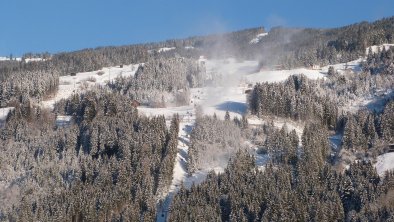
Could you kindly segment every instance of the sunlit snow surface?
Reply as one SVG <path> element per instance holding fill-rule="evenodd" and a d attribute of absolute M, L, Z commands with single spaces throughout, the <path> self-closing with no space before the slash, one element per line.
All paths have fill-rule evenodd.
<path fill-rule="evenodd" d="M 389 170 L 394 170 L 394 152 L 390 152 L 392 153 L 388 153 L 381 155 L 377 157 L 377 161 L 375 165 L 377 172 L 380 176 L 384 176 L 384 173 Z"/>
<path fill-rule="evenodd" d="M 367 48 L 366 49 L 365 53 L 367 54 L 365 55 L 368 55 L 370 50 L 373 52 L 371 53 L 377 53 L 379 50 L 382 51 L 384 47 L 385 50 L 389 49 L 389 48 L 394 46 L 394 44 L 383 44 L 381 45 L 377 45 L 371 46 Z"/>
<path fill-rule="evenodd" d="M 268 33 L 261 33 L 257 35 L 256 36 L 256 37 L 251 40 L 250 43 L 251 44 L 255 44 L 260 42 L 263 37 L 268 35 Z"/>
<path fill-rule="evenodd" d="M 4 108 L 0 108 L 0 121 L 4 121 L 7 117 L 8 113 L 13 110 L 14 110 L 14 107 L 6 107 Z"/>
<path fill-rule="evenodd" d="M 100 70 L 89 72 L 76 73 L 75 76 L 68 75 L 59 77 L 59 88 L 57 94 L 53 97 L 47 100 L 43 101 L 43 106 L 48 108 L 52 108 L 56 101 L 70 97 L 74 93 L 81 92 L 96 84 L 101 85 L 105 85 L 109 81 L 113 81 L 116 77 L 121 76 L 126 77 L 134 75 L 138 68 L 139 64 L 135 64 L 133 65 L 124 65 L 121 69 L 120 66 L 114 67 L 106 67 Z"/>

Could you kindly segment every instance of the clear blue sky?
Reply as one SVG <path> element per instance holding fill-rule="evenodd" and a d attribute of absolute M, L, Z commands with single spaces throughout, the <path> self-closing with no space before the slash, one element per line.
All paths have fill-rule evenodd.
<path fill-rule="evenodd" d="M 235 30 L 252 27 L 263 26 L 267 28 L 278 25 L 294 27 L 337 27 L 361 21 L 372 21 L 385 17 L 394 16 L 394 0 L 304 0 L 237 0 L 112 0 L 0 0 L 0 55 L 7 55 L 12 54 L 19 56 L 27 52 L 43 52 L 47 51 L 53 53 L 102 46 L 131 44 L 158 41 L 174 38 L 179 38 L 210 33 Z"/>

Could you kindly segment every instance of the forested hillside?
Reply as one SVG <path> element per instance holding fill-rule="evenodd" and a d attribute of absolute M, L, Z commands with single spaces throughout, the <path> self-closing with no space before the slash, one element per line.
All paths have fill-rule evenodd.
<path fill-rule="evenodd" d="M 268 31 L 261 27 L 226 33 L 134 45 L 105 47 L 53 54 L 45 53 L 26 53 L 21 60 L 0 61 L 0 217 L 0 221 L 298 221 L 394 221 L 394 154 L 394 45 L 394 16 L 369 23 L 364 22 L 333 29 L 319 29 L 275 27 Z"/>
<path fill-rule="evenodd" d="M 54 114 L 46 112 L 36 113 L 30 118 L 18 113 L 33 113 L 30 107 L 18 107 L 8 118 L 6 127 L 1 130 L 1 138 L 0 177 L 2 181 L 11 181 L 11 185 L 1 189 L 0 219 L 7 221 L 49 221 L 54 220 L 63 221 L 67 220 L 82 221 L 114 220 L 135 221 L 152 221 L 156 213 L 156 197 L 171 181 L 176 151 L 179 120 L 177 116 L 173 118 L 169 129 L 166 125 L 164 117 L 147 118 L 138 116 L 138 111 L 133 107 L 131 99 L 115 94 L 109 94 L 102 90 L 97 90 L 81 95 L 75 95 L 71 98 L 58 104 L 57 110 L 61 113 L 71 115 L 75 123 L 68 127 L 57 127 L 54 123 Z"/>

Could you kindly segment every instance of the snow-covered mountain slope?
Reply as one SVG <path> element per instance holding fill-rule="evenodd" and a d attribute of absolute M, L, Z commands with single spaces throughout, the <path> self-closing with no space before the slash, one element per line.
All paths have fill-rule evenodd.
<path fill-rule="evenodd" d="M 74 93 L 83 91 L 96 84 L 103 85 L 119 76 L 125 77 L 134 75 L 138 68 L 139 64 L 134 64 L 130 65 L 124 65 L 122 68 L 118 66 L 116 67 L 106 67 L 100 70 L 90 72 L 76 73 L 75 76 L 67 75 L 69 76 L 61 76 L 59 79 L 59 87 L 58 91 L 55 96 L 47 100 L 43 101 L 42 105 L 48 108 L 52 108 L 55 103 L 61 99 L 67 98 Z"/>
<path fill-rule="evenodd" d="M 225 166 L 218 166 L 211 168 L 202 169 L 189 176 L 187 172 L 188 151 L 189 143 L 189 135 L 195 122 L 195 106 L 201 106 L 203 113 L 207 115 L 211 115 L 216 114 L 218 118 L 224 119 L 226 111 L 229 111 L 231 118 L 236 116 L 240 118 L 247 112 L 247 95 L 244 90 L 250 89 L 250 84 L 261 82 L 277 82 L 286 80 L 290 75 L 295 74 L 303 73 L 311 79 L 324 78 L 325 74 L 318 70 L 311 70 L 303 69 L 289 70 L 267 71 L 256 72 L 258 65 L 258 61 L 248 61 L 238 62 L 233 58 L 222 60 L 212 60 L 200 59 L 200 62 L 204 61 L 208 75 L 215 73 L 219 73 L 224 81 L 220 81 L 218 85 L 208 87 L 191 89 L 191 100 L 189 106 L 160 108 L 138 107 L 139 111 L 149 116 L 160 115 L 164 115 L 168 122 L 173 114 L 178 113 L 181 118 L 178 149 L 178 153 L 175 164 L 172 183 L 167 193 L 162 194 L 162 203 L 158 207 L 159 209 L 157 217 L 157 221 L 165 221 L 166 216 L 173 196 L 182 184 L 186 187 L 190 187 L 193 183 L 197 184 L 203 181 L 209 171 L 222 172 Z M 275 118 L 274 125 L 280 128 L 286 123 L 290 130 L 295 129 L 301 137 L 303 126 L 294 122 L 279 118 Z M 258 155 L 256 152 L 256 163 L 262 170 L 268 159 L 268 155 Z M 260 125 L 267 121 L 252 116 L 248 120 L 251 124 Z M 249 143 L 250 147 L 254 148 L 252 144 Z"/>
<path fill-rule="evenodd" d="M 212 60 L 208 60 L 201 58 L 200 61 L 205 63 L 208 78 L 218 74 L 221 76 L 221 81 L 208 87 L 190 89 L 190 103 L 185 106 L 177 107 L 155 108 L 139 106 L 138 109 L 141 114 L 149 116 L 164 115 L 169 125 L 171 118 L 174 114 L 179 114 L 180 118 L 180 131 L 178 137 L 178 153 L 175 161 L 172 183 L 168 190 L 159 197 L 162 201 L 159 207 L 159 212 L 166 214 L 170 206 L 171 200 L 182 184 L 186 187 L 190 187 L 193 183 L 197 184 L 202 182 L 205 178 L 208 172 L 212 170 L 219 172 L 223 171 L 224 166 L 220 166 L 201 169 L 192 175 L 188 175 L 187 167 L 190 133 L 195 123 L 196 107 L 201 106 L 204 114 L 211 115 L 216 114 L 219 118 L 223 119 L 227 110 L 232 118 L 236 116 L 240 117 L 247 112 L 247 96 L 246 92 L 251 89 L 254 84 L 260 82 L 280 82 L 285 80 L 290 76 L 294 74 L 303 74 L 312 79 L 325 78 L 329 66 L 322 67 L 321 69 L 315 70 L 304 68 L 300 68 L 288 70 L 259 70 L 258 61 L 238 61 L 234 59 Z M 118 76 L 133 76 L 140 64 L 133 65 L 126 65 L 122 67 L 109 67 L 92 72 L 78 73 L 74 76 L 64 76 L 60 77 L 59 92 L 52 98 L 42 103 L 47 107 L 53 107 L 53 104 L 60 99 L 69 97 L 75 92 L 83 91 L 96 84 L 103 85 Z M 295 129 L 298 135 L 302 136 L 303 124 L 279 118 L 272 119 L 264 119 L 251 116 L 247 119 L 251 125 L 260 125 L 269 121 L 274 120 L 274 125 L 279 128 L 286 124 L 290 130 Z M 360 65 L 361 59 L 346 63 L 333 65 L 336 70 L 342 74 L 346 74 L 346 70 L 351 70 L 355 72 L 361 71 Z M 388 169 L 394 168 L 390 164 L 392 156 L 385 156 L 378 160 L 377 166 L 383 172 Z M 269 157 L 265 155 L 256 155 L 256 164 L 262 169 Z M 157 220 L 164 221 L 166 217 L 159 213 Z M 255 148 L 251 142 L 249 144 L 251 148 Z"/>

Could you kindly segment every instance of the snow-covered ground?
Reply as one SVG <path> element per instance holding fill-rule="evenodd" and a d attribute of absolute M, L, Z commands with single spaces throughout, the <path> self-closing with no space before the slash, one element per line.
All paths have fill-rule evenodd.
<path fill-rule="evenodd" d="M 250 74 L 246 77 L 249 82 L 254 82 L 252 83 L 261 82 L 279 82 L 285 80 L 290 76 L 296 74 L 303 74 L 307 76 L 308 78 L 313 79 L 324 78 L 326 72 L 325 72 L 321 70 L 315 70 L 304 68 L 296 68 L 298 69 L 284 70 L 273 70 L 261 71 L 256 73 Z"/>
<path fill-rule="evenodd" d="M 288 70 L 268 70 L 258 71 L 258 61 L 248 61 L 238 62 L 234 59 L 227 59 L 225 60 L 204 60 L 206 65 L 208 75 L 211 73 L 220 73 L 223 77 L 223 83 L 216 87 L 207 87 L 203 89 L 199 89 L 200 94 L 195 95 L 201 100 L 200 103 L 203 107 L 204 113 L 212 115 L 215 113 L 220 117 L 224 117 L 225 112 L 228 110 L 231 116 L 235 116 L 239 117 L 246 112 L 247 108 L 246 97 L 245 90 L 250 89 L 249 84 L 254 84 L 260 82 L 278 82 L 286 80 L 290 76 L 294 74 L 303 74 L 312 79 L 325 78 L 325 73 L 320 70 L 314 70 L 303 68 Z"/>
<path fill-rule="evenodd" d="M 384 108 L 384 106 L 387 102 L 390 99 L 394 97 L 394 91 L 391 89 L 387 89 L 389 90 L 382 91 L 378 93 L 376 93 L 376 95 L 365 97 L 360 97 L 356 98 L 344 106 L 343 105 L 342 110 L 352 112 L 350 113 L 355 113 L 359 110 L 365 108 L 369 110 L 377 112 L 381 112 Z"/>
<path fill-rule="evenodd" d="M 7 107 L 3 108 L 0 108 L 0 128 L 2 128 L 3 127 L 9 112 L 15 109 L 14 107 Z"/>
<path fill-rule="evenodd" d="M 0 55 L 0 61 L 10 61 L 11 59 L 8 57 L 1 57 Z M 23 59 L 19 57 L 16 58 L 12 58 L 12 60 L 21 61 Z"/>
<path fill-rule="evenodd" d="M 389 170 L 394 170 L 394 152 L 390 152 L 392 153 L 388 153 L 378 156 L 377 158 L 377 162 L 375 165 L 377 172 L 380 176 L 384 176 L 384 173 Z"/>
<path fill-rule="evenodd" d="M 138 68 L 139 64 L 135 64 L 131 65 L 124 65 L 121 69 L 120 66 L 114 67 L 106 67 L 100 70 L 89 72 L 78 73 L 74 76 L 69 75 L 65 76 L 61 76 L 59 79 L 59 87 L 58 91 L 55 96 L 47 100 L 43 101 L 43 106 L 48 108 L 52 108 L 56 101 L 70 97 L 74 93 L 83 91 L 96 84 L 104 85 L 110 81 L 114 80 L 116 77 L 121 76 L 125 77 L 134 75 Z"/>
<path fill-rule="evenodd" d="M 4 121 L 6 119 L 9 112 L 15 109 L 14 107 L 7 107 L 3 108 L 0 108 L 0 121 Z"/>
<path fill-rule="evenodd" d="M 46 61 L 46 59 L 42 58 L 25 58 L 25 63 L 33 62 L 37 62 Z"/>
<path fill-rule="evenodd" d="M 177 155 L 173 173 L 173 179 L 168 191 L 164 193 L 158 198 L 162 199 L 158 205 L 157 216 L 156 222 L 161 222 L 161 221 L 165 222 L 167 218 L 167 214 L 170 208 L 171 201 L 182 185 L 186 188 L 190 188 L 193 184 L 197 185 L 204 181 L 209 171 L 213 170 L 218 173 L 219 172 L 223 172 L 223 168 L 207 169 L 198 171 L 192 175 L 188 176 L 187 165 L 188 158 L 189 136 L 190 132 L 194 123 L 187 120 L 182 120 L 180 124 L 180 128 L 178 146 L 178 153 Z"/>
<path fill-rule="evenodd" d="M 268 33 L 261 33 L 259 34 L 254 38 L 250 41 L 250 44 L 255 44 L 260 42 L 263 37 L 268 35 Z"/>
<path fill-rule="evenodd" d="M 376 45 L 368 47 L 365 52 L 367 56 L 369 53 L 370 48 L 372 52 L 372 53 L 376 53 L 380 50 L 384 50 L 382 49 L 385 48 L 385 50 L 389 49 L 389 48 L 394 46 L 394 44 L 384 44 L 380 45 Z"/>
<path fill-rule="evenodd" d="M 170 51 L 175 49 L 175 47 L 165 47 L 158 49 L 159 54 L 161 52 L 163 52 Z"/>
<path fill-rule="evenodd" d="M 322 67 L 322 71 L 323 73 L 327 73 L 330 66 L 333 66 L 336 71 L 341 74 L 344 74 L 346 70 L 351 71 L 358 73 L 362 71 L 361 66 L 361 62 L 365 60 L 364 58 L 360 58 L 356 60 L 355 60 L 345 63 L 341 63 Z"/>
<path fill-rule="evenodd" d="M 24 61 L 26 63 L 33 62 L 46 61 L 46 59 L 42 58 L 25 58 Z M 10 61 L 12 59 L 10 57 L 0 57 L 0 61 Z M 18 57 L 15 57 L 14 59 L 13 57 L 12 60 L 18 61 L 22 61 L 22 58 Z"/>
<path fill-rule="evenodd" d="M 160 53 L 170 51 L 176 49 L 175 47 L 164 47 L 162 48 L 150 50 L 148 50 L 148 53 L 152 53 L 156 52 Z"/>

